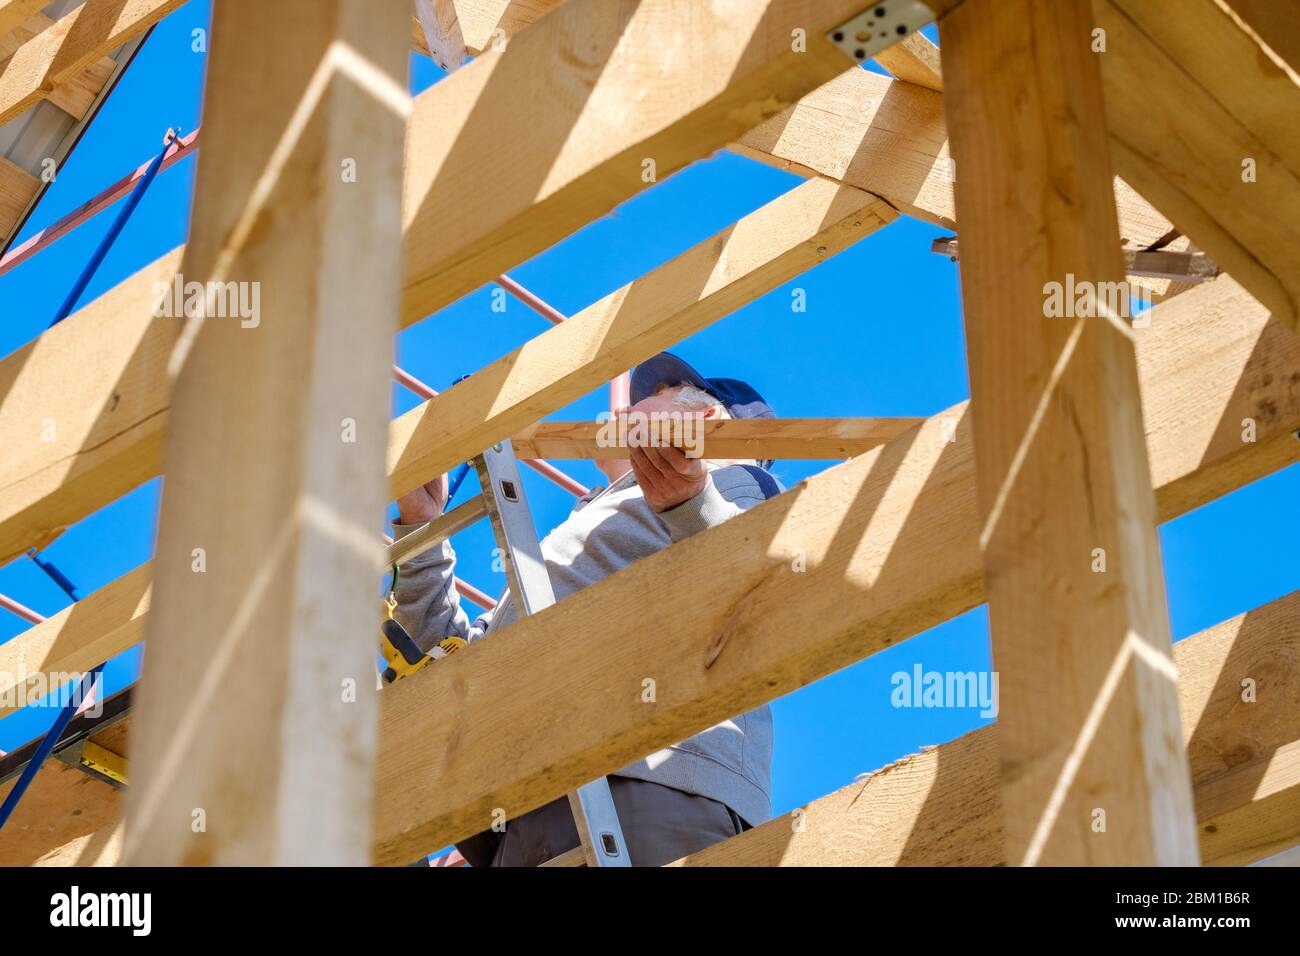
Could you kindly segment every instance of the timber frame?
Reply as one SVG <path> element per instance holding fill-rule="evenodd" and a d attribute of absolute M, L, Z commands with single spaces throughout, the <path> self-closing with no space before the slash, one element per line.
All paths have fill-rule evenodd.
<path fill-rule="evenodd" d="M 156 557 L 0 646 L 0 716 L 36 681 L 48 690 L 145 641 L 142 681 L 112 702 L 110 721 L 76 720 L 0 837 L 0 864 L 403 864 L 486 827 L 498 806 L 520 815 L 597 777 L 986 603 L 1002 705 L 996 724 L 901 761 L 801 809 L 804 827 L 780 817 L 675 865 L 1244 865 L 1300 845 L 1300 590 L 1172 645 L 1156 527 L 1300 459 L 1300 24 L 1246 0 L 928 0 L 944 51 L 915 31 L 873 54 L 890 76 L 862 69 L 829 36 L 858 13 L 896 0 L 756 0 L 726 17 L 699 0 L 215 0 L 201 151 L 194 130 L 165 160 L 198 152 L 198 190 L 190 239 L 0 362 L 0 561 L 13 560 L 155 476 L 167 475 Z M 522 458 L 599 458 L 598 424 L 542 419 L 905 215 L 954 232 L 933 249 L 960 261 L 972 400 L 928 417 L 714 422 L 704 438 L 714 457 L 846 459 L 743 515 L 640 562 L 469 650 L 372 695 L 374 578 L 386 555 L 372 526 L 384 503 L 509 437 Z M 646 188 L 645 158 L 659 180 L 724 147 L 807 180 L 721 232 L 565 319 L 505 274 Z M 182 0 L 91 0 L 54 22 L 29 0 L 0 0 L 0 126 L 42 103 L 88 102 L 87 79 Z M 553 326 L 440 395 L 395 370 L 425 401 L 387 422 L 392 335 L 494 280 L 554 321 Z M 262 283 L 261 325 L 155 316 L 156 286 L 184 278 Z M 126 193 L 139 170 L 0 261 L 6 272 Z M 0 224 L 7 231 L 33 203 L 35 180 L 0 158 Z M 646 635 L 639 602 L 672 580 L 680 618 Z M 452 74 L 413 99 L 404 91 L 412 48 Z M 1048 288 L 1093 288 L 1092 310 L 1052 311 Z M 1124 279 L 1154 305 L 1140 317 L 1100 293 Z M 33 748 L 0 755 L 0 795 Z M 309 761 L 283 743 L 304 732 L 316 741 Z M 680 574 L 681 566 L 727 566 L 725 579 Z M 657 701 L 640 700 L 643 675 L 656 674 Z M 357 441 L 338 442 L 338 421 L 353 421 Z M 343 156 L 366 174 L 339 182 Z M 206 808 L 206 830 L 190 828 L 191 807 Z M 1247 675 L 1260 703 L 1239 706 Z M 195 574 L 196 541 L 212 564 Z"/>

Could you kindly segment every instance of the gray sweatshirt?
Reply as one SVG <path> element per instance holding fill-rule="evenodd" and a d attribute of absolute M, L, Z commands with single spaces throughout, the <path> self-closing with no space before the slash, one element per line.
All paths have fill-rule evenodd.
<path fill-rule="evenodd" d="M 541 542 L 541 547 L 557 602 L 632 563 L 702 530 L 713 527 L 755 505 L 782 489 L 768 473 L 740 465 L 710 466 L 710 482 L 699 495 L 661 514 L 652 511 L 630 471 L 601 492 L 581 502 L 570 516 Z M 770 771 L 773 736 L 770 709 L 764 705 L 652 754 L 617 771 L 615 775 L 653 782 L 720 801 L 753 826 L 770 818 Z M 457 635 L 472 643 L 516 621 L 517 611 L 507 589 L 495 610 L 470 621 L 453 586 L 455 555 L 448 541 L 402 565 L 397 594 L 397 618 L 426 652 L 446 636 Z M 399 538 L 420 526 L 394 523 L 394 535 Z"/>

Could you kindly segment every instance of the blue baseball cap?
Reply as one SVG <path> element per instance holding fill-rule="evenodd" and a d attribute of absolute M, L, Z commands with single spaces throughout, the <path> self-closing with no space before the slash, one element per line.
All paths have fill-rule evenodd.
<path fill-rule="evenodd" d="M 631 371 L 630 402 L 635 404 L 657 392 L 660 388 L 689 384 L 715 397 L 727 410 L 733 418 L 776 418 L 774 411 L 754 388 L 744 381 L 728 378 L 705 378 L 683 360 L 669 352 L 661 352 L 637 366 Z M 759 463 L 768 470 L 774 462 L 769 459 Z"/>

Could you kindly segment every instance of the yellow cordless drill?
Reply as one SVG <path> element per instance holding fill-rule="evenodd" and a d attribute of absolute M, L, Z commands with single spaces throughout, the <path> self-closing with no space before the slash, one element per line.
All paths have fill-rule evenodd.
<path fill-rule="evenodd" d="M 390 683 L 413 674 L 434 660 L 438 660 L 468 646 L 468 642 L 457 636 L 448 636 L 426 654 L 420 650 L 414 639 L 394 616 L 397 605 L 395 597 L 390 594 L 387 604 L 388 615 L 381 625 L 381 653 L 387 664 L 382 676 L 386 683 Z"/>

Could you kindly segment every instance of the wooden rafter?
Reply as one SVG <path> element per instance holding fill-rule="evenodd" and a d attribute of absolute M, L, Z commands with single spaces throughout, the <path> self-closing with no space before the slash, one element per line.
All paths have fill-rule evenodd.
<path fill-rule="evenodd" d="M 877 62 L 900 80 L 936 91 L 942 91 L 942 74 L 939 48 L 922 33 L 913 33 L 875 57 Z"/>
<path fill-rule="evenodd" d="M 775 618 L 753 635 L 753 653 L 736 679 L 749 673 L 749 697 L 718 703 L 720 718 L 812 679 L 977 606 L 983 599 L 974 467 L 962 405 L 854 461 L 814 478 L 765 510 L 758 530 L 732 522 L 698 537 L 709 554 L 731 566 L 746 555 L 734 586 L 761 610 L 772 607 Z M 1228 277 L 1223 277 L 1155 308 L 1152 327 L 1137 340 L 1151 463 L 1160 519 L 1166 521 L 1299 460 L 1300 390 L 1289 374 L 1300 362 L 1300 343 Z M 116 582 L 0 647 L 0 672 L 18 672 L 20 660 L 44 671 L 82 670 L 138 641 L 145 609 L 144 578 L 137 576 L 129 587 Z M 593 587 L 547 612 L 564 616 L 563 633 L 573 636 L 584 622 L 623 620 L 623 606 L 660 584 L 656 573 L 629 569 L 628 575 Z M 722 677 L 717 667 L 698 673 L 699 654 L 719 628 L 704 611 L 671 646 L 656 645 L 654 652 L 684 671 L 672 684 L 693 689 L 689 700 L 704 700 Z M 832 620 L 815 645 L 792 647 L 789 638 L 807 607 L 825 608 L 824 593 L 832 587 L 846 593 L 842 619 Z M 753 581 L 770 574 L 785 547 L 805 547 L 810 570 L 755 587 Z M 394 789 L 393 803 L 420 787 L 408 767 L 380 790 Z M 438 697 L 442 679 L 462 676 L 440 667 L 410 684 Z M 524 622 L 531 631 L 501 645 L 538 649 L 546 627 Z M 398 732 L 406 716 L 398 710 L 384 716 L 381 737 Z M 701 596 L 697 607 L 715 613 L 729 601 L 726 595 Z M 525 661 L 512 673 L 511 692 L 531 685 Z M 1257 418 L 1256 442 L 1243 444 L 1240 422 Z M 491 673 L 474 669 L 474 686 L 489 695 Z M 408 807 L 390 817 L 394 829 L 413 818 Z M 667 574 L 675 580 L 684 552 L 674 551 Z M 669 724 L 661 742 L 671 740 L 687 727 Z M 863 537 L 857 512 L 874 514 Z M 828 535 L 833 528 L 857 528 L 849 538 Z M 743 542 L 766 541 L 767 556 Z M 628 714 L 629 725 L 644 722 L 645 713 Z M 481 755 L 485 763 L 495 760 L 491 745 Z M 783 509 L 795 505 L 788 528 Z"/>
<path fill-rule="evenodd" d="M 967 335 L 981 520 L 980 532 L 994 661 L 1003 694 L 999 721 L 1005 853 L 1014 865 L 1194 865 L 1198 862 L 1190 781 L 1182 751 L 1151 473 L 1144 443 L 1139 378 L 1126 298 L 1113 315 L 1104 301 L 1080 312 L 1050 308 L 1046 289 L 1054 281 L 1105 290 L 1123 278 L 1108 148 L 1102 129 L 1102 85 L 1096 57 L 1089 51 L 1088 0 L 970 0 L 941 25 L 949 87 L 944 96 L 959 175 L 955 193 L 962 227 L 962 295 Z"/>
<path fill-rule="evenodd" d="M 1105 30 L 1107 51 L 1099 56 L 1105 87 L 1105 107 L 1116 170 L 1292 329 L 1300 328 L 1300 123 L 1300 74 L 1261 47 L 1253 33 L 1243 28 L 1219 0 L 1098 0 L 1093 5 L 1095 23 Z"/>
<path fill-rule="evenodd" d="M 419 96 L 408 131 L 406 175 L 406 273 L 403 324 L 415 322 L 535 255 L 643 189 L 726 144 L 853 65 L 823 34 L 860 10 L 861 0 L 764 0 L 724 11 L 685 0 L 641 1 L 569 0 L 533 28 L 521 31 L 500 53 L 489 51 Z M 673 73 L 685 82 L 647 85 L 640 77 L 656 74 L 670 51 Z M 688 21 L 693 25 L 665 48 L 662 23 Z M 806 52 L 795 52 L 790 38 L 795 27 L 807 31 Z M 500 149 L 501 130 L 513 130 L 512 149 Z M 940 14 L 958 0 L 930 0 Z M 617 51 L 619 69 L 600 68 Z"/>
<path fill-rule="evenodd" d="M 146 624 L 147 654 L 135 700 L 124 860 L 142 864 L 360 864 L 368 860 L 371 771 L 375 742 L 373 571 L 382 556 L 372 523 L 386 501 L 383 464 L 392 346 L 400 295 L 400 166 L 410 98 L 405 89 L 407 7 L 396 0 L 370 5 L 343 0 L 216 4 L 204 102 L 208 142 L 199 163 L 192 235 L 180 268 L 189 281 L 235 285 L 253 312 L 188 319 L 170 360 L 177 365 L 154 573 L 159 587 Z M 312 735 L 311 759 L 303 760 L 292 741 Z M 184 306 L 172 301 L 170 313 L 177 322 Z"/>
<path fill-rule="evenodd" d="M 423 470 L 450 454 L 452 464 L 529 425 L 627 369 L 815 265 L 895 218 L 887 204 L 860 191 L 824 181 L 807 183 L 540 336 L 463 383 L 398 419 L 392 426 L 393 487 L 399 494 L 425 479 Z M 0 561 L 47 542 L 69 525 L 158 474 L 171 394 L 169 362 L 180 329 L 176 320 L 151 318 L 156 286 L 170 284 L 180 261 L 179 250 L 153 263 L 30 344 L 0 362 L 0 387 L 7 388 L 0 429 L 11 452 L 0 461 L 0 486 L 5 489 L 0 517 Z M 63 384 L 74 373 L 82 385 L 74 394 Z"/>
<path fill-rule="evenodd" d="M 877 194 L 903 213 L 944 228 L 957 228 L 953 188 L 956 166 L 951 162 L 942 94 L 917 84 L 889 79 L 861 69 L 847 72 L 807 95 L 797 104 L 743 136 L 730 148 L 742 155 L 803 175 L 823 175 Z M 1118 177 L 1114 183 L 1121 247 L 1130 250 L 1144 249 L 1169 232 L 1173 224 Z M 1129 277 L 1159 300 L 1174 291 L 1168 280 Z M 1186 248 L 1186 239 L 1169 246 L 1172 251 Z"/>
<path fill-rule="evenodd" d="M 1173 646 L 1179 673 L 1179 700 L 1194 785 L 1201 852 L 1205 865 L 1240 865 L 1260 860 L 1300 841 L 1300 670 L 1292 664 L 1300 649 L 1300 591 L 1208 629 Z M 898 761 L 803 808 L 677 862 L 674 866 L 991 866 L 1004 864 L 996 724 Z M 61 765 L 47 770 L 45 819 L 60 827 L 53 837 L 0 853 L 0 864 L 114 865 L 120 851 L 121 831 L 113 817 L 118 792 Z M 1241 681 L 1248 676 L 1260 690 L 1249 710 L 1241 706 Z M 120 734 L 109 741 L 121 747 Z"/>
<path fill-rule="evenodd" d="M 1300 652 L 1300 591 L 1210 628 L 1173 646 L 1184 732 L 1194 785 L 1201 853 L 1205 865 L 1239 865 L 1256 861 L 1300 841 L 1300 670 L 1291 663 Z M 901 760 L 800 809 L 796 818 L 782 817 L 677 862 L 677 866 L 992 866 L 1006 864 L 998 772 L 999 726 L 995 724 Z M 1261 688 L 1257 703 L 1243 708 L 1241 681 L 1248 677 Z"/>
<path fill-rule="evenodd" d="M 184 0 L 121 0 L 108 3 L 87 2 L 80 5 L 49 27 L 25 42 L 0 67 L 0 126 L 77 78 L 88 68 L 181 5 Z"/>

